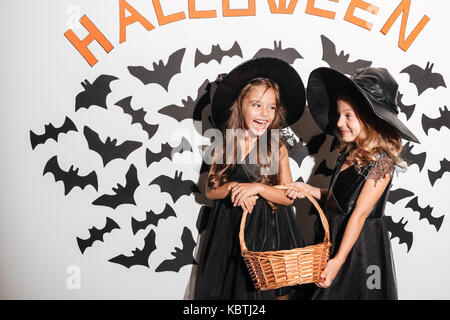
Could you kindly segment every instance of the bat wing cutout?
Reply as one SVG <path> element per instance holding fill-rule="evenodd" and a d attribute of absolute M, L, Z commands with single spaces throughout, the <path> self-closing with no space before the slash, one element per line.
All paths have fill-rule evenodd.
<path fill-rule="evenodd" d="M 119 79 L 117 77 L 109 75 L 100 75 L 92 84 L 87 80 L 81 83 L 85 91 L 80 92 L 76 97 L 75 107 L 75 111 L 77 111 L 81 108 L 89 108 L 94 105 L 102 108 L 107 109 L 106 103 L 106 99 L 108 95 L 111 91 L 110 84 L 113 81 Z"/>
<path fill-rule="evenodd" d="M 333 172 L 333 170 L 329 168 L 328 167 L 326 163 L 326 162 L 325 158 L 319 165 L 316 170 L 314 174 L 316 175 L 321 174 L 327 177 L 327 176 L 331 176 Z"/>
<path fill-rule="evenodd" d="M 404 73 L 409 74 L 410 82 L 416 86 L 419 96 L 428 89 L 433 88 L 431 89 L 436 89 L 442 86 L 446 88 L 446 85 L 442 75 L 441 74 L 432 72 L 434 64 L 427 62 L 425 69 L 413 64 L 403 69 L 400 73 Z"/>
<path fill-rule="evenodd" d="M 227 56 L 231 58 L 235 56 L 243 57 L 242 51 L 237 41 L 235 41 L 233 45 L 230 49 L 225 51 L 221 49 L 220 45 L 213 45 L 210 54 L 205 55 L 201 51 L 197 49 L 195 53 L 195 58 L 194 67 L 196 67 L 202 63 L 208 64 L 210 62 L 214 60 L 220 64 L 223 58 Z"/>
<path fill-rule="evenodd" d="M 397 100 L 397 104 L 399 107 L 401 112 L 403 112 L 406 116 L 408 121 L 410 119 L 415 110 L 416 105 L 415 104 L 411 105 L 406 105 L 402 103 L 403 94 L 399 93 L 398 92 Z"/>
<path fill-rule="evenodd" d="M 111 161 L 115 159 L 126 159 L 131 153 L 139 148 L 143 145 L 141 142 L 133 141 L 125 141 L 121 144 L 117 146 L 117 140 L 115 139 L 111 140 L 111 138 L 107 137 L 106 141 L 102 142 L 98 134 L 87 126 L 84 126 L 84 135 L 88 143 L 89 149 L 94 151 L 100 155 L 102 159 L 104 167 Z"/>
<path fill-rule="evenodd" d="M 440 163 L 441 168 L 437 171 L 434 171 L 428 170 L 428 175 L 431 185 L 434 186 L 434 185 L 437 180 L 442 178 L 445 173 L 450 172 L 450 161 L 444 158 Z"/>
<path fill-rule="evenodd" d="M 33 151 L 38 144 L 44 144 L 48 139 L 52 139 L 58 142 L 58 136 L 62 133 L 66 133 L 70 131 L 74 131 L 77 132 L 77 128 L 73 122 L 70 118 L 66 117 L 64 122 L 61 127 L 55 128 L 52 123 L 45 125 L 45 129 L 44 134 L 40 135 L 35 134 L 34 132 L 30 130 L 30 140 Z"/>
<path fill-rule="evenodd" d="M 192 147 L 188 140 L 187 139 L 183 137 L 179 145 L 173 148 L 171 147 L 169 143 L 165 143 L 161 145 L 161 151 L 158 153 L 154 153 L 148 149 L 146 151 L 146 159 L 147 167 L 149 167 L 153 162 L 157 162 L 165 158 L 172 160 L 174 155 L 177 153 L 182 153 L 186 151 L 188 151 L 193 152 Z"/>
<path fill-rule="evenodd" d="M 161 108 L 158 113 L 168 116 L 180 122 L 186 119 L 190 119 L 202 121 L 201 114 L 206 105 L 210 103 L 210 82 L 207 80 L 205 80 L 198 90 L 195 102 L 192 97 L 189 96 L 186 100 L 182 100 L 183 106 L 174 105 L 174 104 Z"/>
<path fill-rule="evenodd" d="M 424 114 L 422 116 L 422 126 L 424 131 L 428 136 L 428 131 L 432 128 L 437 130 L 438 132 L 443 126 L 450 130 L 450 112 L 447 107 L 448 106 L 444 106 L 444 109 L 440 109 L 440 116 L 437 118 L 433 119 L 428 117 Z"/>
<path fill-rule="evenodd" d="M 113 220 L 111 218 L 107 217 L 105 226 L 101 229 L 97 229 L 96 227 L 92 227 L 89 231 L 90 237 L 86 239 L 82 239 L 78 237 L 76 238 L 77 240 L 78 246 L 82 254 L 84 253 L 84 252 L 87 248 L 92 246 L 94 242 L 98 240 L 103 242 L 103 238 L 105 234 L 109 233 L 113 230 L 116 229 L 120 229 L 119 225 Z"/>
<path fill-rule="evenodd" d="M 302 55 L 295 49 L 293 48 L 282 49 L 282 43 L 280 40 L 278 43 L 274 40 L 274 48 L 272 49 L 265 48 L 261 49 L 257 52 L 253 58 L 269 57 L 273 58 L 277 58 L 282 60 L 290 64 L 292 64 L 298 59 L 303 59 Z"/>
<path fill-rule="evenodd" d="M 422 171 L 423 168 L 426 160 L 426 153 L 424 152 L 417 154 L 413 154 L 411 151 L 413 147 L 410 142 L 407 142 L 403 147 L 401 154 L 402 158 L 410 165 L 416 164 L 419 168 L 419 171 Z"/>
<path fill-rule="evenodd" d="M 348 75 L 353 75 L 357 69 L 370 67 L 373 62 L 359 59 L 349 63 L 349 54 L 344 54 L 344 51 L 341 51 L 338 56 L 335 44 L 329 39 L 325 36 L 321 34 L 321 37 L 323 52 L 322 60 L 326 62 L 330 67 Z"/>
<path fill-rule="evenodd" d="M 133 250 L 131 256 L 126 256 L 122 254 L 111 259 L 108 261 L 119 264 L 127 268 L 129 268 L 132 266 L 140 265 L 149 268 L 149 258 L 152 252 L 157 249 L 155 242 L 155 238 L 156 236 L 154 230 L 150 230 L 149 234 L 148 234 L 144 240 L 144 248 L 140 249 Z"/>
<path fill-rule="evenodd" d="M 405 189 L 400 188 L 389 192 L 388 201 L 394 204 L 399 201 L 406 198 L 414 196 L 414 193 L 410 191 Z"/>
<path fill-rule="evenodd" d="M 408 253 L 411 248 L 413 243 L 413 233 L 405 230 L 405 225 L 408 223 L 406 222 L 403 223 L 403 218 L 398 222 L 394 222 L 391 216 L 384 216 L 383 220 L 386 226 L 386 228 L 391 234 L 390 239 L 398 238 L 399 240 L 399 244 L 401 244 L 405 243 L 407 246 L 407 251 Z"/>
<path fill-rule="evenodd" d="M 296 162 L 298 166 L 299 167 L 300 167 L 303 161 L 309 154 L 307 146 L 305 146 L 301 140 L 298 143 L 294 138 L 293 146 L 289 151 L 288 153 L 290 158 Z"/>
<path fill-rule="evenodd" d="M 142 108 L 138 110 L 134 110 L 131 106 L 131 101 L 132 97 L 129 96 L 117 102 L 115 105 L 123 109 L 124 113 L 130 115 L 132 119 L 131 125 L 136 123 L 141 125 L 143 130 L 148 133 L 148 139 L 151 139 L 158 129 L 159 125 L 153 125 L 148 123 L 144 120 L 146 115 L 146 111 Z"/>
<path fill-rule="evenodd" d="M 187 49 L 183 48 L 171 54 L 166 65 L 162 60 L 159 60 L 159 63 L 153 63 L 153 71 L 151 71 L 142 66 L 129 66 L 128 69 L 131 74 L 138 79 L 145 85 L 152 83 L 158 84 L 164 88 L 168 92 L 169 83 L 173 77 L 181 72 L 181 66 L 184 55 L 186 50 Z"/>
<path fill-rule="evenodd" d="M 182 242 L 182 249 L 176 247 L 174 252 L 171 253 L 175 258 L 171 260 L 166 260 L 161 263 L 155 270 L 155 272 L 171 271 L 175 272 L 179 272 L 182 267 L 188 265 L 193 264 L 197 264 L 193 256 L 193 252 L 196 245 L 191 232 L 187 227 L 184 227 L 183 233 L 181 238 Z"/>
<path fill-rule="evenodd" d="M 176 214 L 172 207 L 167 204 L 166 205 L 162 213 L 158 214 L 156 214 L 152 211 L 146 212 L 146 217 L 144 220 L 140 221 L 136 220 L 137 219 L 132 218 L 132 226 L 133 234 L 136 234 L 139 230 L 144 229 L 149 225 L 153 225 L 157 227 L 159 221 L 162 220 L 168 219 L 170 217 L 175 217 L 176 219 Z"/>
<path fill-rule="evenodd" d="M 406 208 L 410 208 L 414 211 L 419 213 L 419 220 L 426 219 L 430 225 L 433 225 L 436 229 L 438 232 L 442 224 L 444 217 L 444 216 L 439 217 L 435 217 L 431 215 L 433 208 L 429 205 L 424 208 L 420 207 L 418 203 L 418 198 L 416 195 L 416 197 L 409 201 L 405 207 Z"/>
<path fill-rule="evenodd" d="M 43 175 L 49 172 L 53 174 L 56 182 L 63 181 L 66 195 L 75 187 L 79 187 L 82 189 L 89 185 L 93 186 L 96 191 L 98 191 L 98 180 L 95 171 L 93 171 L 86 176 L 82 176 L 78 175 L 78 169 L 74 170 L 72 165 L 68 172 L 61 169 L 57 160 L 57 156 L 53 156 L 45 165 Z"/>
<path fill-rule="evenodd" d="M 196 185 L 192 180 L 182 180 L 182 171 L 178 175 L 178 171 L 175 172 L 175 177 L 173 178 L 167 177 L 169 176 L 162 175 L 154 179 L 149 185 L 155 184 L 159 186 L 162 192 L 167 192 L 171 196 L 174 203 L 183 195 L 189 195 L 194 192 L 199 193 L 201 192 Z"/>
<path fill-rule="evenodd" d="M 114 194 L 105 194 L 94 200 L 92 204 L 96 205 L 105 206 L 115 209 L 119 206 L 123 204 L 132 204 L 136 205 L 134 194 L 139 184 L 137 176 L 137 170 L 135 166 L 131 164 L 127 173 L 126 174 L 126 183 L 125 187 L 118 184 L 117 188 L 113 188 Z"/>

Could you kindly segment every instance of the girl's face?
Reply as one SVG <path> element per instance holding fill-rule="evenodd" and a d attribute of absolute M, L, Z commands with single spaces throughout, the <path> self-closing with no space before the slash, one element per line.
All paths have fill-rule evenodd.
<path fill-rule="evenodd" d="M 338 134 L 343 142 L 349 143 L 354 141 L 359 135 L 361 133 L 362 127 L 361 123 L 354 110 L 351 104 L 347 101 L 342 99 L 337 99 L 337 108 L 338 120 L 337 122 Z"/>
<path fill-rule="evenodd" d="M 254 134 L 258 136 L 263 134 L 274 120 L 277 107 L 276 104 L 276 97 L 273 89 L 258 85 L 252 88 L 245 97 L 242 104 L 242 109 L 245 125 L 245 129 L 250 131 Z"/>

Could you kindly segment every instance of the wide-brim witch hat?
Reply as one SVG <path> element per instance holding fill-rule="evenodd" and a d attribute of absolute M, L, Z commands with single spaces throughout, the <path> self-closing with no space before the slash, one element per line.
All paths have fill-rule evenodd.
<path fill-rule="evenodd" d="M 419 143 L 418 139 L 406 126 L 398 117 L 399 109 L 397 104 L 398 84 L 388 71 L 383 68 L 366 68 L 358 70 L 353 76 L 349 77 L 333 69 L 324 67 L 320 67 L 312 71 L 309 77 L 307 87 L 307 96 L 309 108 L 313 118 L 319 127 L 325 132 L 331 135 L 336 135 L 330 123 L 333 119 L 332 112 L 336 113 L 337 105 L 337 99 L 340 95 L 345 93 L 355 94 L 355 98 L 362 103 L 359 107 L 366 109 L 398 131 L 402 138 L 414 142 Z"/>
<path fill-rule="evenodd" d="M 275 82 L 279 86 L 281 103 L 284 107 L 286 111 L 285 122 L 287 126 L 294 124 L 302 115 L 304 110 L 306 99 L 305 87 L 300 76 L 294 68 L 289 64 L 279 59 L 273 58 L 265 57 L 250 60 L 241 64 L 225 75 L 219 84 L 214 94 L 211 104 L 211 112 L 213 124 L 216 128 L 223 129 L 231 113 L 231 108 L 242 89 L 251 81 L 260 78 L 266 78 Z"/>

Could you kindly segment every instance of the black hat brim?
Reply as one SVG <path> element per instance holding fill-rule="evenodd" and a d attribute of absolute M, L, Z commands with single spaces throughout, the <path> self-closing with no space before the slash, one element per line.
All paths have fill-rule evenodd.
<path fill-rule="evenodd" d="M 242 89 L 251 81 L 258 78 L 267 78 L 275 82 L 279 86 L 281 102 L 286 110 L 286 114 L 285 121 L 288 126 L 299 120 L 303 113 L 305 107 L 306 99 L 305 87 L 300 76 L 294 68 L 289 64 L 281 60 L 274 58 L 258 58 L 242 63 L 225 76 L 218 86 L 214 94 L 211 106 L 211 111 L 213 123 L 217 128 L 222 129 L 230 115 L 231 107 L 235 101 Z"/>
<path fill-rule="evenodd" d="M 419 143 L 417 138 L 395 114 L 384 105 L 373 99 L 349 77 L 331 68 L 321 67 L 312 71 L 309 77 L 307 87 L 307 93 L 308 105 L 313 118 L 319 127 L 326 133 L 332 135 L 336 135 L 330 124 L 331 112 L 335 112 L 337 108 L 337 103 L 336 99 L 339 94 L 346 92 L 352 92 L 358 95 L 357 97 L 373 114 L 393 127 L 397 130 L 403 139 Z"/>

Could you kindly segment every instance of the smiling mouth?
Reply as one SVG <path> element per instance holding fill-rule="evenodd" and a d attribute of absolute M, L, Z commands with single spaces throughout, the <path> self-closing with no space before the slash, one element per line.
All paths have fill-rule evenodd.
<path fill-rule="evenodd" d="M 268 121 L 266 120 L 260 120 L 258 119 L 253 121 L 254 124 L 257 129 L 265 129 L 267 125 Z"/>

